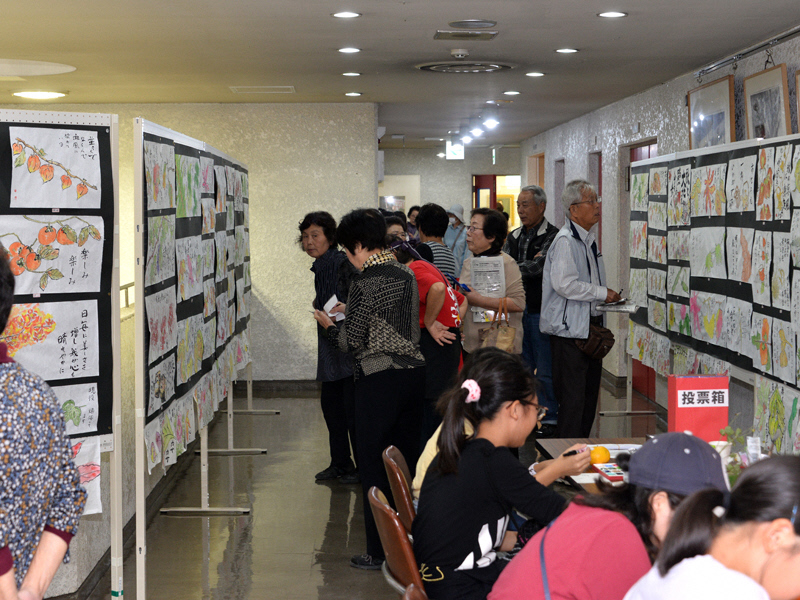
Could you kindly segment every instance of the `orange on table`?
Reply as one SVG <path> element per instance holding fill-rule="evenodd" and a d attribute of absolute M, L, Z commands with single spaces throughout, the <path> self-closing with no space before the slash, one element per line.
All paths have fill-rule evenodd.
<path fill-rule="evenodd" d="M 597 446 L 592 449 L 590 455 L 590 460 L 591 464 L 599 464 L 608 463 L 610 460 L 610 453 L 608 449 L 602 446 Z"/>

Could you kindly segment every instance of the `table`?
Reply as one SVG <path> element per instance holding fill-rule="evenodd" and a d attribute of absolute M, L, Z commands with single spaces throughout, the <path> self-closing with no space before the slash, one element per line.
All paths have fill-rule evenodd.
<path fill-rule="evenodd" d="M 567 438 L 537 439 L 536 446 L 546 459 L 553 458 L 561 455 L 571 446 L 581 443 L 593 445 L 620 444 L 642 444 L 646 441 L 644 437 L 630 437 L 626 438 Z M 579 489 L 591 493 L 597 493 L 599 488 L 593 483 L 579 483 L 567 476 L 566 480 Z"/>

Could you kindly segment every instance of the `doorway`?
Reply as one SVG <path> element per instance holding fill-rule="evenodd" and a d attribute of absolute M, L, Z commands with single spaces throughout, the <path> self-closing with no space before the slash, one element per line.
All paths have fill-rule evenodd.
<path fill-rule="evenodd" d="M 509 216 L 509 230 L 519 226 L 519 220 L 516 210 L 516 198 L 521 188 L 521 175 L 473 175 L 473 208 L 487 208 L 500 209 Z"/>

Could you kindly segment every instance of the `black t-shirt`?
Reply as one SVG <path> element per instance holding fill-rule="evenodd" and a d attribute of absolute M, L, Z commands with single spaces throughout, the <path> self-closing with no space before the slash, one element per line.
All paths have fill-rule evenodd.
<path fill-rule="evenodd" d="M 545 525 L 562 513 L 565 503 L 564 498 L 537 482 L 506 447 L 496 447 L 484 438 L 467 441 L 461 455 L 457 474 L 440 475 L 436 466 L 438 458 L 433 460 L 422 485 L 417 515 L 413 523 L 414 551 L 429 597 L 437 600 L 451 598 L 484 598 L 499 575 L 501 567 L 496 558 L 495 550 L 502 543 L 512 508 Z"/>

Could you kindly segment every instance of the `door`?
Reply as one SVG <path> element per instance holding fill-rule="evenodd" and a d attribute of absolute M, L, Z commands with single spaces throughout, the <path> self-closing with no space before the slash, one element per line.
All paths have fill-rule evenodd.
<path fill-rule="evenodd" d="M 495 208 L 497 200 L 496 193 L 496 175 L 473 175 L 473 208 Z"/>

